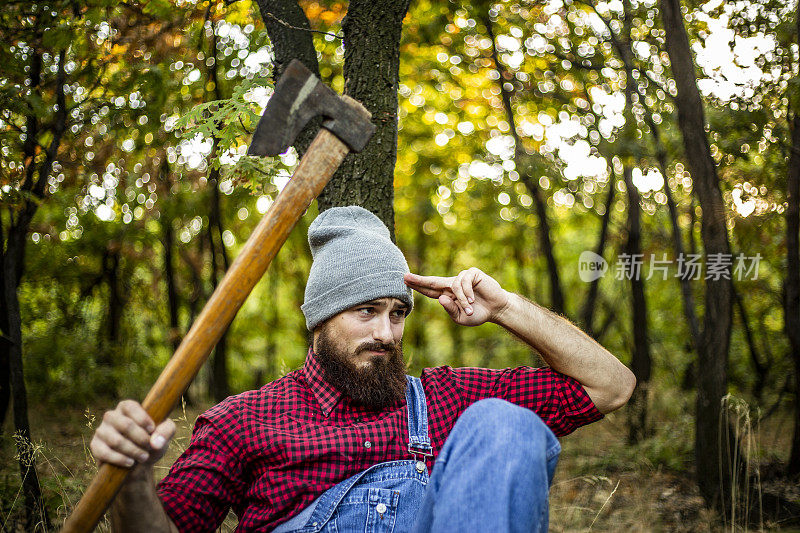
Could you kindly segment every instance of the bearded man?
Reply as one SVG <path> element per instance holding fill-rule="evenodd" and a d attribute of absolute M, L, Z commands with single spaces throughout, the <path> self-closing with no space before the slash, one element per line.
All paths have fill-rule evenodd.
<path fill-rule="evenodd" d="M 106 414 L 90 445 L 96 460 L 133 468 L 112 509 L 112 523 L 116 531 L 214 531 L 232 508 L 239 520 L 237 531 L 316 532 L 546 531 L 548 523 L 548 494 L 560 449 L 557 439 L 625 404 L 636 384 L 632 373 L 604 348 L 567 321 L 518 295 L 505 291 L 492 277 L 473 267 L 451 278 L 410 274 L 404 256 L 392 242 L 388 230 L 376 216 L 357 205 L 324 210 L 308 228 L 313 259 L 302 308 L 312 340 L 304 366 L 259 389 L 232 396 L 198 417 L 190 445 L 155 489 L 152 464 L 161 457 L 176 427 L 169 419 L 157 427 L 139 404 L 128 399 Z M 549 367 L 500 369 L 439 367 L 424 369 L 420 378 L 406 375 L 401 344 L 405 321 L 413 306 L 412 289 L 438 302 L 456 324 L 473 327 L 490 321 L 508 330 L 540 353 Z"/>

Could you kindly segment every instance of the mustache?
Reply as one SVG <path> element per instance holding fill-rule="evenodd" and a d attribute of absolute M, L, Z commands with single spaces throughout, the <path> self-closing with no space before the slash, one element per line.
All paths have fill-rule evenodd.
<path fill-rule="evenodd" d="M 375 341 L 377 342 L 367 342 L 363 343 L 357 348 L 356 353 L 367 351 L 385 351 L 390 353 L 394 353 L 398 351 L 398 344 L 392 343 L 384 343 Z"/>

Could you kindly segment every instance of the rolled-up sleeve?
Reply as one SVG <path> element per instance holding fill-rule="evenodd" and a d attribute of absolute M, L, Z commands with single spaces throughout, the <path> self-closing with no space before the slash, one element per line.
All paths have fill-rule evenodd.
<path fill-rule="evenodd" d="M 596 407 L 581 384 L 575 379 L 548 368 L 535 368 L 522 366 L 500 370 L 481 368 L 458 368 L 440 367 L 450 374 L 453 383 L 461 392 L 464 402 L 462 409 L 481 399 L 495 397 L 530 409 L 537 413 L 553 432 L 558 436 L 564 436 L 584 425 L 600 420 L 604 416 Z"/>
<path fill-rule="evenodd" d="M 230 507 L 237 509 L 246 491 L 242 478 L 241 466 L 238 460 L 237 441 L 224 420 L 213 420 L 207 416 L 210 412 L 203 415 L 197 420 L 189 446 L 173 465 L 167 475 L 158 485 L 158 493 L 165 510 L 180 531 L 204 532 L 216 530 L 225 518 Z"/>

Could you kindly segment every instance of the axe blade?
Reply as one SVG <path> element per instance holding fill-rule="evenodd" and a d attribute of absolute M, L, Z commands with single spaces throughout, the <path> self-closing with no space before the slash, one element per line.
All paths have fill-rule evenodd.
<path fill-rule="evenodd" d="M 257 126 L 248 150 L 248 156 L 274 156 L 284 152 L 293 144 L 298 134 L 313 117 L 321 115 L 326 118 L 322 126 L 332 132 L 354 152 L 361 151 L 375 131 L 375 127 L 359 108 L 359 104 L 340 97 L 311 73 L 300 61 L 295 59 L 289 65 L 279 80 Z"/>

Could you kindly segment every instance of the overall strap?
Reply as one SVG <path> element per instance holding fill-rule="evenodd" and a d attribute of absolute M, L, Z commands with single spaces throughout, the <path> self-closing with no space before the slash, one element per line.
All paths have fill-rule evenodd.
<path fill-rule="evenodd" d="M 416 456 L 418 454 L 428 456 L 432 456 L 432 448 L 429 436 L 428 427 L 428 415 L 424 389 L 421 381 L 419 378 L 407 375 L 408 386 L 406 389 L 406 395 L 408 410 L 409 443 L 408 448 L 409 452 Z"/>

